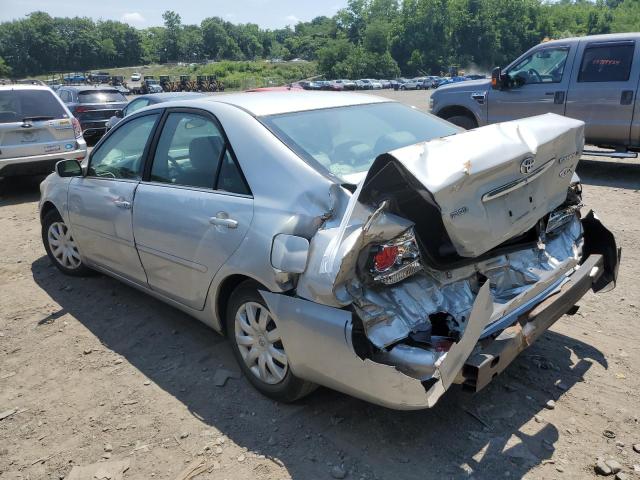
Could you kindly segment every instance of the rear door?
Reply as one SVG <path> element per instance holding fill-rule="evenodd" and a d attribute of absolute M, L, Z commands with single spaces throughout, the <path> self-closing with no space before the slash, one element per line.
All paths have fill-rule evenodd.
<path fill-rule="evenodd" d="M 146 277 L 135 247 L 132 224 L 132 210 L 136 189 L 142 177 L 143 162 L 156 123 L 161 115 L 156 111 L 144 115 L 125 120 L 115 128 L 103 142 L 96 146 L 89 159 L 88 172 L 85 177 L 72 178 L 68 194 L 69 215 L 74 236 L 78 244 L 82 256 L 91 262 L 124 277 L 142 284 L 146 284 Z"/>
<path fill-rule="evenodd" d="M 0 90 L 0 159 L 17 158 L 21 157 L 61 153 L 75 149 L 75 137 L 73 127 L 67 111 L 53 92 L 47 89 L 12 89 L 8 90 Z"/>
<path fill-rule="evenodd" d="M 512 65 L 506 69 L 505 73 L 510 77 L 515 85 L 511 88 L 503 90 L 490 90 L 488 94 L 488 123 L 495 123 L 548 113 L 564 114 L 567 91 L 569 83 L 570 71 L 575 55 L 576 45 L 556 45 L 550 46 L 541 46 L 526 54 Z"/>
<path fill-rule="evenodd" d="M 253 199 L 229 144 L 218 121 L 209 113 L 192 109 L 171 109 L 166 116 L 149 171 L 137 191 L 133 211 L 134 232 L 138 251 L 148 277 L 150 287 L 183 304 L 195 309 L 202 309 L 213 276 L 238 247 L 248 231 L 253 215 Z"/>
<path fill-rule="evenodd" d="M 629 140 L 636 92 L 640 75 L 640 62 L 633 60 L 637 46 L 635 40 L 600 42 L 590 42 L 584 39 L 580 44 L 576 63 L 569 88 L 566 112 L 567 116 L 585 121 L 586 125 L 585 136 L 588 143 L 608 145 L 629 145 Z"/>

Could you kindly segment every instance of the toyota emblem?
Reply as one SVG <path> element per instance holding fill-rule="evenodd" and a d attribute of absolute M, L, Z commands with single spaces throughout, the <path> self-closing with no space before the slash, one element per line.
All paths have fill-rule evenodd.
<path fill-rule="evenodd" d="M 528 157 L 521 161 L 520 170 L 522 174 L 528 174 L 532 171 L 535 161 L 536 160 L 532 157 Z"/>

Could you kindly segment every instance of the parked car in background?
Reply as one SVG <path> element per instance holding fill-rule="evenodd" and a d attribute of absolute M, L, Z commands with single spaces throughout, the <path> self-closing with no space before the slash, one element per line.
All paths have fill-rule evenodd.
<path fill-rule="evenodd" d="M 122 280 L 190 314 L 225 334 L 246 378 L 263 394 L 280 401 L 293 401 L 311 392 L 317 383 L 393 409 L 431 408 L 455 382 L 475 391 L 482 389 L 590 290 L 599 291 L 614 287 L 620 258 L 614 237 L 591 212 L 582 214 L 581 188 L 573 175 L 582 147 L 583 122 L 548 114 L 466 132 L 441 119 L 387 99 L 351 93 L 288 91 L 213 96 L 150 106 L 129 115 L 105 136 L 83 164 L 65 160 L 41 185 L 40 211 L 43 243 L 51 262 L 66 275 L 82 275 L 92 268 Z M 96 283 L 92 294 L 110 296 Z"/>
<path fill-rule="evenodd" d="M 142 78 L 140 73 L 136 72 L 131 75 L 131 81 L 140 81 L 141 79 Z"/>
<path fill-rule="evenodd" d="M 635 157 L 640 148 L 640 101 L 638 97 L 638 80 L 640 76 L 640 33 L 623 33 L 569 38 L 542 43 L 527 51 L 505 67 L 495 69 L 490 80 L 479 80 L 440 89 L 431 96 L 432 112 L 464 128 L 474 128 L 478 126 L 550 112 L 585 121 L 586 143 L 614 150 L 610 151 L 593 150 L 588 155 L 615 157 Z"/>
<path fill-rule="evenodd" d="M 304 88 L 308 90 L 322 90 L 323 85 L 323 81 L 309 81 Z"/>
<path fill-rule="evenodd" d="M 364 80 L 370 84 L 372 89 L 376 90 L 379 89 L 383 89 L 382 84 L 379 80 L 373 79 L 366 79 Z"/>
<path fill-rule="evenodd" d="M 63 79 L 65 83 L 82 83 L 86 81 L 86 78 L 84 74 L 78 73 L 71 73 L 63 76 Z"/>
<path fill-rule="evenodd" d="M 57 161 L 68 159 L 82 160 L 85 156 L 87 149 L 79 123 L 60 99 L 49 87 L 26 85 L 0 85 L 0 177 L 43 174 L 52 172 Z"/>
<path fill-rule="evenodd" d="M 465 75 L 467 79 L 471 80 L 475 80 L 486 79 L 487 77 L 486 75 L 476 74 L 467 74 L 469 75 Z"/>
<path fill-rule="evenodd" d="M 355 80 L 356 88 L 358 90 L 371 90 L 373 87 L 369 81 L 364 79 L 357 79 L 359 80 Z"/>
<path fill-rule="evenodd" d="M 424 88 L 424 78 L 413 78 L 415 79 L 408 80 L 404 83 L 400 85 L 400 89 L 403 90 L 419 90 Z"/>
<path fill-rule="evenodd" d="M 381 85 L 383 89 L 388 89 L 392 87 L 391 82 L 390 80 L 380 79 L 379 82 Z"/>
<path fill-rule="evenodd" d="M 127 105 L 127 98 L 114 87 L 102 86 L 63 86 L 58 90 L 57 94 L 67 106 L 74 116 L 79 120 L 83 135 L 86 140 L 96 141 L 104 134 L 108 120 Z"/>
<path fill-rule="evenodd" d="M 339 80 L 334 80 L 334 84 L 335 83 L 343 86 L 343 90 L 353 90 L 357 89 L 356 82 L 351 80 L 345 79 L 337 79 Z"/>
<path fill-rule="evenodd" d="M 106 124 L 106 129 L 107 131 L 111 129 L 125 117 L 145 107 L 156 104 L 170 101 L 194 99 L 195 98 L 205 96 L 205 93 L 193 92 L 164 92 L 162 93 L 148 94 L 139 96 L 131 101 L 120 111 L 116 111 L 114 116 L 109 119 Z"/>

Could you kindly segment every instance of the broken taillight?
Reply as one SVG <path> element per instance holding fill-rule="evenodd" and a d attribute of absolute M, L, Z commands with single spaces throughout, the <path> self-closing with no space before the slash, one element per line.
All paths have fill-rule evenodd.
<path fill-rule="evenodd" d="M 399 247 L 394 245 L 389 246 L 383 246 L 381 250 L 374 256 L 374 267 L 377 272 L 383 272 L 387 270 L 393 266 L 396 262 L 399 256 Z"/>
<path fill-rule="evenodd" d="M 373 275 L 373 280 L 388 285 L 396 283 L 418 272 L 422 267 L 420 261 L 419 251 L 413 230 L 411 229 L 400 236 L 384 244 L 374 247 L 371 272 Z"/>

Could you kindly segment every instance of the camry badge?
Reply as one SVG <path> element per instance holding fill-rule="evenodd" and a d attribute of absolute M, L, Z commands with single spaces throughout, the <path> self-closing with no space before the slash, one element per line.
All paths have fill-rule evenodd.
<path fill-rule="evenodd" d="M 533 168 L 535 161 L 534 157 L 527 157 L 521 162 L 520 169 L 521 173 L 524 174 L 529 174 Z"/>

